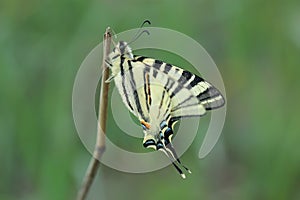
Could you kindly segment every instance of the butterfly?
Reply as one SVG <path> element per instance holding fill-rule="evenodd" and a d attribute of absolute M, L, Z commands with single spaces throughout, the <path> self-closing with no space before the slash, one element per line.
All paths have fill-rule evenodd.
<path fill-rule="evenodd" d="M 172 138 L 174 134 L 174 126 L 181 118 L 196 117 L 201 117 L 208 111 L 222 107 L 225 103 L 224 97 L 214 86 L 199 76 L 181 68 L 157 59 L 134 55 L 128 43 L 124 41 L 119 41 L 107 58 L 106 62 L 111 71 L 111 75 L 107 82 L 114 80 L 116 86 L 124 103 L 130 112 L 137 117 L 140 122 L 144 134 L 143 145 L 146 148 L 151 148 L 155 150 L 162 151 L 170 160 L 183 179 L 186 177 L 180 166 L 184 168 L 188 173 L 192 173 L 187 167 L 182 164 L 176 152 L 172 143 Z"/>

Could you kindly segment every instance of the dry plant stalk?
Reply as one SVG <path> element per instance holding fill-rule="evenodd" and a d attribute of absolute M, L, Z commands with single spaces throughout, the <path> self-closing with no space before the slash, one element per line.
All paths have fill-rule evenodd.
<path fill-rule="evenodd" d="M 105 137 L 106 129 L 107 111 L 108 97 L 109 83 L 104 83 L 109 77 L 109 70 L 106 65 L 105 60 L 110 52 L 111 36 L 111 31 L 108 26 L 104 35 L 103 49 L 102 72 L 102 77 L 100 94 L 99 101 L 98 123 L 97 124 L 97 139 L 93 155 L 90 162 L 87 170 L 81 187 L 79 191 L 77 196 L 77 200 L 85 200 L 94 179 L 96 175 L 100 164 L 99 160 L 102 156 L 104 152 L 105 148 Z"/>

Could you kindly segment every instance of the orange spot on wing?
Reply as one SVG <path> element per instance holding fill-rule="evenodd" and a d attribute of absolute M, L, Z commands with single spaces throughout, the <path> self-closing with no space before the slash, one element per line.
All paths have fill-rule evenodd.
<path fill-rule="evenodd" d="M 151 129 L 149 128 L 151 127 L 149 123 L 148 123 L 143 120 L 139 122 L 141 122 L 141 124 L 143 124 L 147 129 Z"/>

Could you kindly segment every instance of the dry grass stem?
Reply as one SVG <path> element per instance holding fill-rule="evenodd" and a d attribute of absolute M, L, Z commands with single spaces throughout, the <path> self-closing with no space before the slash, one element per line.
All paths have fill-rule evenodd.
<path fill-rule="evenodd" d="M 97 129 L 97 138 L 95 147 L 94 152 L 85 175 L 82 185 L 79 191 L 77 196 L 77 200 L 85 200 L 94 179 L 96 175 L 100 164 L 99 160 L 102 156 L 104 152 L 105 148 L 105 141 L 107 113 L 108 96 L 109 84 L 104 82 L 109 78 L 109 70 L 106 65 L 105 60 L 110 52 L 111 36 L 111 31 L 108 26 L 104 35 L 103 50 L 102 70 L 101 91 L 100 89 L 99 106 L 98 118 Z"/>

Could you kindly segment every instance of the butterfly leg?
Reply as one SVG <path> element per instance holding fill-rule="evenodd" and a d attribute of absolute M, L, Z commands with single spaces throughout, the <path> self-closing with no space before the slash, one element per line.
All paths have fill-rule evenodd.
<path fill-rule="evenodd" d="M 111 62 L 110 64 L 110 61 L 106 59 L 105 58 L 105 63 L 110 67 L 112 67 L 113 66 Z"/>

